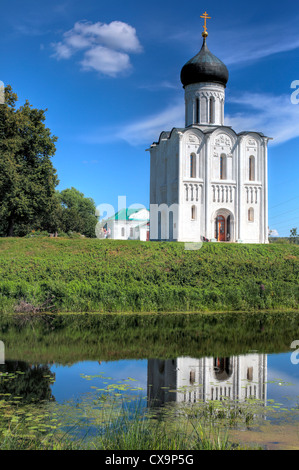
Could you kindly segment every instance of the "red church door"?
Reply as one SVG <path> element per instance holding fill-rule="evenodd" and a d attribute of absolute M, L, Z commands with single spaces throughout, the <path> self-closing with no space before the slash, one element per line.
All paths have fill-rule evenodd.
<path fill-rule="evenodd" d="M 226 241 L 226 235 L 225 224 L 225 220 L 224 216 L 219 216 L 217 217 L 218 235 L 218 241 Z"/>

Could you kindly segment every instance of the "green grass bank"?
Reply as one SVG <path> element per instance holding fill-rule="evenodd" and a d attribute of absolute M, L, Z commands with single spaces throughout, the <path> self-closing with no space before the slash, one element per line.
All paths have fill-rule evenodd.
<path fill-rule="evenodd" d="M 34 238 L 1 238 L 0 243 L 0 313 L 29 311 L 31 306 L 35 311 L 46 310 L 58 312 L 208 312 L 274 310 L 298 310 L 299 288 L 299 246 L 290 244 L 248 245 L 205 243 L 200 250 L 193 251 L 185 250 L 184 243 L 123 241 L 90 239 Z"/>

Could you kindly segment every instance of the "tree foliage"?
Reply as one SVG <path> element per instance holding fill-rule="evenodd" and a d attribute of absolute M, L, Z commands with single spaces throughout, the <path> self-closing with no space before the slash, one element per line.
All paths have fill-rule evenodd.
<path fill-rule="evenodd" d="M 57 192 L 57 197 L 61 206 L 59 228 L 65 232 L 77 232 L 91 238 L 95 237 L 95 229 L 98 219 L 95 214 L 96 208 L 93 199 L 85 197 L 85 195 L 73 187 L 72 188 L 63 190 L 61 192 Z"/>
<path fill-rule="evenodd" d="M 8 236 L 27 234 L 29 228 L 42 228 L 46 230 L 52 230 L 55 223 L 55 214 L 58 206 L 55 191 L 58 181 L 57 175 L 51 160 L 56 150 L 55 143 L 57 139 L 44 124 L 46 111 L 33 108 L 27 100 L 23 106 L 16 108 L 17 96 L 12 90 L 11 86 L 6 86 L 5 91 L 5 103 L 0 106 L 0 234 Z"/>
<path fill-rule="evenodd" d="M 290 231 L 290 241 L 294 243 L 297 243 L 298 238 L 298 234 L 297 227 L 296 228 L 292 228 Z"/>
<path fill-rule="evenodd" d="M 11 86 L 6 86 L 5 91 L 5 103 L 0 106 L 0 236 L 23 236 L 33 231 L 52 232 L 77 232 L 89 237 L 95 237 L 95 228 L 97 221 L 95 214 L 96 209 L 94 201 L 73 187 L 60 192 L 55 189 L 58 183 L 58 178 L 51 160 L 56 151 L 55 143 L 57 139 L 45 125 L 45 110 L 34 109 L 27 100 L 23 106 L 15 107 L 19 97 L 12 91 Z"/>

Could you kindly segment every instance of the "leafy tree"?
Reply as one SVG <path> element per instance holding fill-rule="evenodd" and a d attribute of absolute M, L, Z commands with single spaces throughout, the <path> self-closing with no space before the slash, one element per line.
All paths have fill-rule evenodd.
<path fill-rule="evenodd" d="M 296 243 L 296 240 L 298 236 L 297 228 L 292 228 L 290 231 L 290 238 L 293 243 Z"/>
<path fill-rule="evenodd" d="M 56 193 L 61 205 L 62 211 L 59 226 L 64 232 L 78 232 L 88 237 L 95 238 L 95 227 L 98 221 L 98 217 L 95 216 L 96 208 L 95 203 L 92 198 L 86 198 L 83 194 L 73 187 Z"/>
<path fill-rule="evenodd" d="M 5 91 L 5 103 L 0 105 L 0 233 L 6 236 L 23 235 L 33 228 L 40 228 L 46 230 L 53 230 L 55 223 L 54 215 L 58 205 L 55 195 L 55 188 L 58 183 L 56 171 L 53 167 L 51 159 L 56 150 L 55 143 L 57 139 L 44 124 L 45 118 L 45 110 L 34 109 L 27 100 L 24 105 L 16 109 L 17 96 L 12 90 L 11 86 L 6 86 Z"/>

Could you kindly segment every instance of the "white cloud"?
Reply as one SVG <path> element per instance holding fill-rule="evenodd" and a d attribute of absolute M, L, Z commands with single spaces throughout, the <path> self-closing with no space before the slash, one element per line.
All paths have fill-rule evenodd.
<path fill-rule="evenodd" d="M 69 59 L 73 54 L 73 52 L 71 48 L 67 45 L 61 42 L 59 42 L 55 44 L 55 53 L 53 56 L 59 60 L 60 59 Z"/>
<path fill-rule="evenodd" d="M 291 104 L 291 91 L 290 89 L 290 95 L 275 95 L 260 93 L 245 93 L 237 97 L 230 97 L 230 102 L 240 105 L 242 107 L 242 111 L 234 115 L 226 115 L 225 120 L 225 124 L 233 127 L 237 132 L 244 131 L 259 131 L 274 139 L 271 145 L 277 145 L 297 137 L 299 137 L 299 104 Z"/>
<path fill-rule="evenodd" d="M 94 70 L 107 75 L 111 76 L 115 76 L 120 73 L 127 71 L 131 68 L 130 58 L 127 54 L 112 50 L 102 46 L 97 46 L 85 52 L 84 59 L 80 62 L 84 70 Z"/>
<path fill-rule="evenodd" d="M 139 146 L 137 145 L 147 146 L 151 145 L 153 141 L 158 141 L 160 135 L 162 131 L 170 131 L 175 127 L 184 127 L 184 104 L 180 102 L 166 109 L 142 119 L 137 119 L 130 123 L 122 125 L 116 128 L 114 126 L 110 127 L 101 128 L 88 134 L 81 134 L 79 137 L 80 141 L 89 144 L 99 144 L 111 142 L 115 142 L 116 139 L 122 140 L 133 146 Z"/>
<path fill-rule="evenodd" d="M 254 131 L 261 132 L 267 136 L 273 138 L 269 145 L 277 145 L 297 137 L 299 137 L 299 104 L 295 105 L 291 103 L 291 95 L 279 95 L 244 93 L 237 97 L 230 97 L 230 102 L 240 105 L 241 111 L 233 115 L 225 115 L 225 125 L 231 126 L 236 132 L 249 131 Z M 174 127 L 185 127 L 184 120 L 184 104 L 182 100 L 172 106 L 153 115 L 124 126 L 117 136 L 133 144 L 138 144 L 157 141 L 162 130 L 169 131 Z"/>
<path fill-rule="evenodd" d="M 295 105 L 291 103 L 291 95 L 274 95 L 258 93 L 243 93 L 236 97 L 230 97 L 229 102 L 239 105 L 241 111 L 233 114 L 225 114 L 225 125 L 230 126 L 237 132 L 248 131 L 254 131 L 261 132 L 274 140 L 270 140 L 270 145 L 277 145 L 297 137 L 299 137 L 299 104 Z M 81 136 L 80 139 L 87 143 L 101 143 L 113 141 L 116 138 L 126 141 L 131 145 L 149 145 L 153 142 L 158 140 L 162 131 L 170 131 L 175 127 L 185 127 L 184 117 L 185 113 L 184 101 L 181 96 L 176 95 L 173 105 L 161 110 L 154 114 L 144 117 L 123 125 L 117 128 L 113 126 L 110 128 L 101 129 L 88 135 Z"/>
<path fill-rule="evenodd" d="M 279 234 L 277 230 L 275 229 L 270 229 L 269 232 L 269 236 L 274 237 L 279 237 Z"/>
<path fill-rule="evenodd" d="M 76 34 L 72 31 L 71 31 L 65 34 L 65 45 L 73 52 L 77 50 L 84 49 L 89 47 L 93 44 L 92 43 L 89 38 L 84 37 L 83 35 L 77 34 Z"/>
<path fill-rule="evenodd" d="M 77 22 L 74 27 L 72 34 L 77 34 L 82 37 L 88 38 L 93 43 L 95 42 L 103 45 L 111 49 L 122 50 L 134 52 L 141 52 L 142 48 L 136 34 L 136 29 L 126 23 L 119 21 L 114 21 L 109 24 L 84 22 Z"/>
<path fill-rule="evenodd" d="M 150 144 L 154 141 L 157 141 L 162 131 L 171 131 L 172 128 L 177 127 L 184 127 L 184 104 L 174 104 L 174 105 L 158 113 L 124 126 L 117 136 L 132 145 Z"/>
<path fill-rule="evenodd" d="M 115 76 L 121 73 L 129 71 L 131 68 L 130 58 L 128 53 L 138 53 L 142 51 L 142 47 L 137 36 L 135 28 L 127 24 L 120 21 L 114 21 L 109 24 L 104 24 L 99 22 L 95 23 L 82 21 L 76 23 L 72 29 L 64 33 L 62 41 L 52 44 L 54 51 L 53 57 L 57 59 L 68 59 L 79 52 L 84 52 L 83 59 L 79 62 L 82 66 L 83 70 L 94 70 L 105 75 Z"/>
<path fill-rule="evenodd" d="M 277 32 L 273 33 L 273 30 L 269 30 L 267 35 L 264 31 L 263 34 L 258 33 L 254 34 L 253 31 L 245 32 L 237 32 L 225 42 L 225 50 L 222 48 L 221 56 L 221 60 L 227 65 L 249 62 L 253 62 L 258 60 L 278 53 L 290 51 L 299 48 L 299 40 L 298 33 L 294 34 L 282 35 L 277 34 Z"/>
<path fill-rule="evenodd" d="M 176 82 L 171 83 L 171 82 L 165 80 L 159 83 L 144 83 L 139 85 L 139 88 L 151 91 L 157 91 L 165 89 L 171 89 L 178 90 L 178 83 Z"/>

